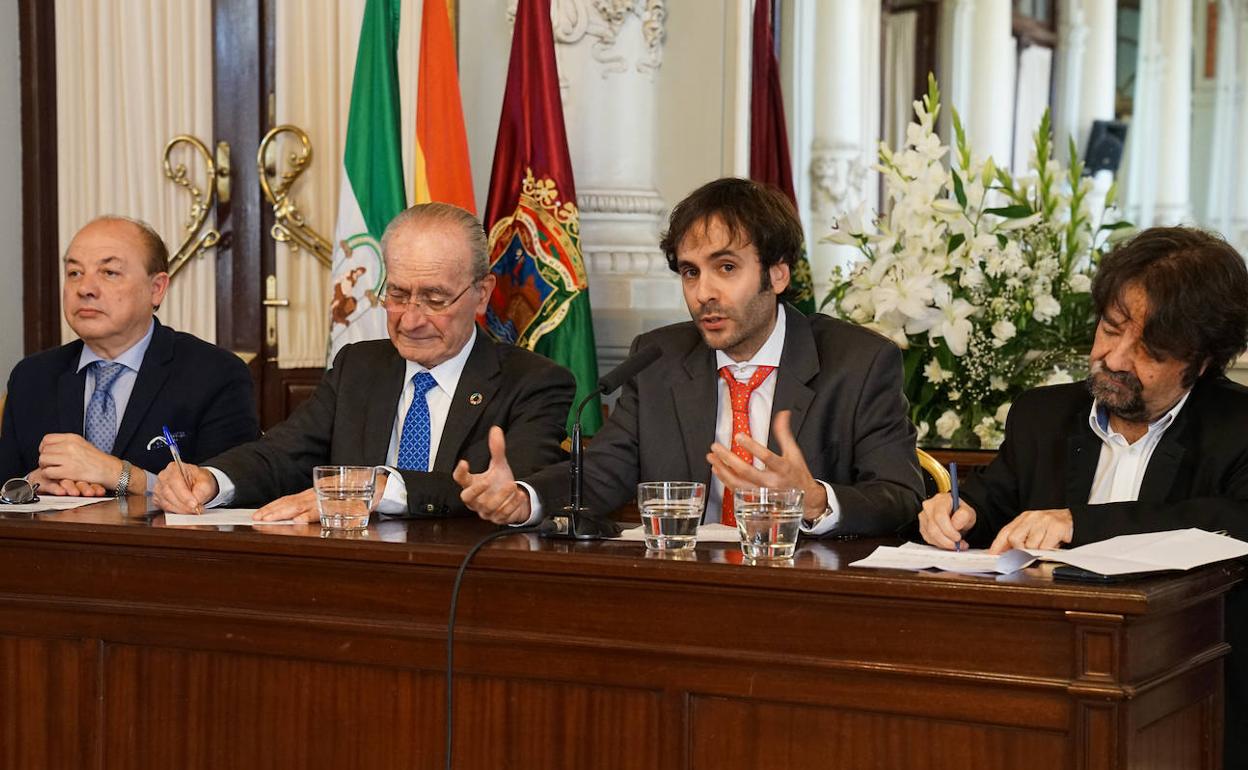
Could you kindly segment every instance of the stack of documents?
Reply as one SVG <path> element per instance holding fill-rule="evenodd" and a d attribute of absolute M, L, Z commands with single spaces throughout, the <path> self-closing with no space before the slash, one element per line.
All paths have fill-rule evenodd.
<path fill-rule="evenodd" d="M 849 565 L 859 567 L 914 569 L 937 569 L 956 572 L 1009 574 L 1040 560 L 1067 564 L 1102 575 L 1118 575 L 1189 569 L 1224 560 L 1248 556 L 1248 543 L 1223 535 L 1196 529 L 1186 529 L 1165 532 L 1124 535 L 1072 549 L 1030 550 L 1015 549 L 994 556 L 982 549 L 955 552 L 909 542 L 899 547 L 880 546 L 870 556 Z"/>
<path fill-rule="evenodd" d="M 112 500 L 112 497 L 93 497 L 57 496 L 43 494 L 38 502 L 21 504 L 0 504 L 0 513 L 15 512 L 45 512 L 65 510 L 105 501 Z"/>
<path fill-rule="evenodd" d="M 705 524 L 697 527 L 696 536 L 696 541 L 700 543 L 740 543 L 740 536 L 736 527 L 731 527 L 720 524 Z M 623 530 L 619 536 L 615 539 L 640 542 L 644 541 L 644 527 L 638 526 Z"/>
<path fill-rule="evenodd" d="M 256 521 L 252 517 L 257 509 L 234 509 L 222 508 L 208 511 L 202 514 L 183 514 L 165 513 L 165 525 L 170 527 L 183 526 L 243 526 L 266 525 L 294 525 L 294 520 Z"/>

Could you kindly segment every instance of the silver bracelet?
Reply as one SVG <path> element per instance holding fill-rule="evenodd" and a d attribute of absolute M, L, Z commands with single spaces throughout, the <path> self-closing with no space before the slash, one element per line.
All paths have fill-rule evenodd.
<path fill-rule="evenodd" d="M 124 497 L 127 493 L 130 481 L 132 464 L 129 461 L 123 460 L 122 468 L 114 493 L 116 497 Z"/>

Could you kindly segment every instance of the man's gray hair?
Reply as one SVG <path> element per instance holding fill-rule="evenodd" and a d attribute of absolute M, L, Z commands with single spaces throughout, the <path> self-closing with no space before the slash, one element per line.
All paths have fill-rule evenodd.
<path fill-rule="evenodd" d="M 446 225 L 458 227 L 470 251 L 473 282 L 483 279 L 489 271 L 488 242 L 483 226 L 474 214 L 457 206 L 440 202 L 431 202 L 412 206 L 395 216 L 387 226 L 381 240 L 382 257 L 388 256 L 390 242 L 400 230 L 409 227 L 416 227 Z"/>

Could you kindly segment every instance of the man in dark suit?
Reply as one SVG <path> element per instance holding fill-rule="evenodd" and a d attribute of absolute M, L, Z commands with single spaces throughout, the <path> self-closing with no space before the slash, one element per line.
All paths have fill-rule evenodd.
<path fill-rule="evenodd" d="M 915 434 L 902 393 L 901 355 L 893 344 L 876 333 L 820 315 L 809 318 L 780 301 L 803 245 L 802 228 L 790 203 L 778 191 L 747 180 L 721 179 L 703 186 L 675 207 L 662 247 L 681 284 L 693 320 L 647 333 L 634 341 L 633 351 L 657 346 L 662 356 L 626 385 L 608 421 L 585 451 L 585 494 L 591 510 L 608 514 L 632 498 L 639 481 L 680 480 L 707 482 L 709 490 L 705 521 L 732 523 L 731 489 L 749 486 L 790 487 L 805 490 L 803 530 L 809 534 L 889 534 L 913 519 L 920 503 L 922 486 L 915 453 Z M 456 470 L 466 504 L 486 518 L 503 524 L 530 521 L 568 502 L 567 466 L 556 466 L 524 478 L 497 456 L 485 474 Z"/>
<path fill-rule="evenodd" d="M 1248 539 L 1248 389 L 1229 381 L 1223 373 L 1248 344 L 1248 272 L 1240 255 L 1223 239 L 1189 228 L 1151 228 L 1118 248 L 1103 260 L 1091 288 L 1098 317 L 1087 382 L 1041 388 L 1022 395 L 1010 409 L 1002 451 L 982 474 L 965 483 L 956 513 L 947 494 L 926 500 L 919 520 L 925 541 L 947 549 L 966 543 L 1000 552 L 1011 547 L 1046 548 L 1089 543 L 1119 535 L 1194 527 Z M 1248 757 L 1248 658 L 1238 648 L 1248 642 L 1248 596 L 1241 586 L 1228 597 L 1228 635 L 1236 652 L 1229 664 L 1227 767 L 1243 767 Z"/>
<path fill-rule="evenodd" d="M 163 300 L 169 284 L 167 247 L 145 222 L 108 215 L 88 223 L 73 238 L 64 257 L 65 275 L 62 300 L 66 321 L 81 339 L 22 360 L 11 373 L 0 435 L 0 479 L 24 475 L 44 493 L 95 496 L 106 492 L 144 494 L 156 479 L 152 472 L 169 462 L 168 448 L 148 445 L 167 425 L 187 459 L 201 460 L 259 435 L 252 381 L 244 364 L 232 353 L 160 324 L 152 315 Z"/>
<path fill-rule="evenodd" d="M 559 460 L 564 429 L 575 386 L 571 373 L 540 355 L 489 339 L 474 323 L 485 307 L 493 287 L 482 226 L 471 213 L 447 204 L 431 203 L 411 207 L 389 224 L 381 242 L 388 274 L 384 297 L 389 339 L 349 344 L 338 354 L 311 399 L 261 439 L 212 458 L 202 467 L 188 467 L 193 492 L 174 465 L 161 472 L 155 501 L 166 510 L 187 512 L 201 505 L 263 505 L 257 519 L 318 519 L 311 479 L 313 466 L 330 464 L 387 466 L 378 512 L 436 517 L 466 513 L 450 471 L 459 458 L 482 469 L 490 458 L 486 439 L 491 426 L 503 426 L 516 438 L 507 456 L 527 473 Z"/>

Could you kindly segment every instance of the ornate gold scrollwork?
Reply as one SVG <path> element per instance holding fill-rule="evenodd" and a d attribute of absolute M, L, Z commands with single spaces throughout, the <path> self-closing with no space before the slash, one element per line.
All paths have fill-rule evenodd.
<path fill-rule="evenodd" d="M 170 259 L 168 275 L 174 276 L 191 258 L 217 245 L 221 236 L 215 227 L 205 227 L 210 212 L 217 197 L 219 185 L 224 181 L 228 184 L 229 165 L 219 168 L 212 153 L 204 143 L 194 136 L 183 134 L 176 136 L 166 144 L 163 154 L 163 165 L 165 176 L 177 185 L 188 191 L 192 198 L 191 205 L 184 227 L 186 234 Z M 173 163 L 173 153 L 180 144 L 190 146 L 193 155 L 198 154 L 204 166 L 207 179 L 206 190 L 201 190 L 191 178 L 186 162 Z"/>
<path fill-rule="evenodd" d="M 333 245 L 308 224 L 289 194 L 293 183 L 310 165 L 313 155 L 311 142 L 307 134 L 297 126 L 286 124 L 271 129 L 261 141 L 257 156 L 260 183 L 265 196 L 273 208 L 275 222 L 271 229 L 271 235 L 277 242 L 288 243 L 293 250 L 303 249 L 327 267 L 332 267 Z M 279 138 L 286 133 L 298 141 L 299 147 L 285 156 L 290 168 L 284 171 L 278 163 L 267 163 L 271 151 L 275 152 Z"/>

